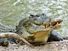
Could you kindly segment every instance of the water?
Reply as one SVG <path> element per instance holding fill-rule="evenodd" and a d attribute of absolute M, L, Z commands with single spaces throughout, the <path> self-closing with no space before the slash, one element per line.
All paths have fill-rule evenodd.
<path fill-rule="evenodd" d="M 57 31 L 60 31 L 59 34 L 60 32 L 62 36 L 68 36 L 68 32 L 67 34 L 68 30 L 68 23 L 67 25 L 68 21 L 67 22 L 68 18 L 68 0 L 0 0 L 0 23 L 9 27 L 15 29 L 15 26 L 18 25 L 19 21 L 25 17 L 27 17 L 31 14 L 45 13 L 48 17 L 54 18 L 58 18 L 56 17 L 63 19 L 63 21 L 61 29 Z"/>

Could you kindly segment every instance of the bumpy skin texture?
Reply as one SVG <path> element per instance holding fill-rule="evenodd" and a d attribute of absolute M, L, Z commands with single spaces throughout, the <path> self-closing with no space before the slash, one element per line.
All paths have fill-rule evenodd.
<path fill-rule="evenodd" d="M 56 29 L 60 27 L 60 23 L 63 21 L 59 19 L 60 20 L 53 20 L 45 15 L 46 14 L 39 14 L 37 15 L 31 15 L 27 18 L 25 18 L 20 21 L 18 26 L 16 26 L 16 32 L 14 32 L 18 34 L 22 37 L 26 39 L 24 40 L 26 40 L 30 43 L 34 45 L 42 45 L 46 43 L 46 42 L 57 41 L 63 40 L 64 39 L 60 36 L 59 35 L 58 33 L 53 30 Z M 2 46 L 6 46 L 10 43 L 8 42 L 9 40 L 12 44 L 12 42 L 18 43 L 16 41 L 18 40 L 11 38 L 5 41 L 1 41 Z M 4 38 L 4 40 L 5 40 L 5 39 Z"/>
<path fill-rule="evenodd" d="M 38 45 L 41 44 L 45 44 L 46 42 L 57 41 L 63 40 L 63 38 L 56 32 L 53 30 L 58 28 L 61 26 L 59 24 L 63 21 L 59 19 L 59 20 L 54 21 L 50 18 L 48 17 L 44 14 L 40 14 L 38 15 L 30 15 L 30 17 L 29 18 L 25 18 L 19 22 L 19 24 L 16 29 L 17 30 L 16 33 L 20 34 L 20 35 L 26 39 L 26 40 L 32 44 Z"/>

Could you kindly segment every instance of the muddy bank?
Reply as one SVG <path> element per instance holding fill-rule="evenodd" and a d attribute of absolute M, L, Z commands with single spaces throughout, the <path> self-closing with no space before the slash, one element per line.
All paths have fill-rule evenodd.
<path fill-rule="evenodd" d="M 9 44 L 9 46 L 8 47 L 4 47 L 0 46 L 0 51 L 68 51 L 68 40 L 63 40 L 65 41 L 56 42 L 52 42 L 43 46 L 38 46 L 40 47 L 36 46 L 38 47 L 30 47 L 26 45 L 22 45 L 14 44 Z"/>

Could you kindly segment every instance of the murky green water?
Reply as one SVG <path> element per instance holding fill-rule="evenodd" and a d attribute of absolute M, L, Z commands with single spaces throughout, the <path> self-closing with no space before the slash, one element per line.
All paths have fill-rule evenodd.
<path fill-rule="evenodd" d="M 67 36 L 68 34 L 68 0 L 0 0 L 0 23 L 1 23 L 7 26 L 13 28 L 11 27 L 15 28 L 15 27 L 22 18 L 30 16 L 28 15 L 30 14 L 34 14 L 41 13 L 45 13 L 48 17 L 52 17 L 53 18 L 58 17 L 62 19 L 63 19 L 62 28 L 59 30 L 60 32 L 63 36 Z"/>

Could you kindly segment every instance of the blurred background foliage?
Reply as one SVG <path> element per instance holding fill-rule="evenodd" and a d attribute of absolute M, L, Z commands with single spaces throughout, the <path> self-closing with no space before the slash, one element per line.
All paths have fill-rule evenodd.
<path fill-rule="evenodd" d="M 16 29 L 15 28 L 15 26 L 18 25 L 19 21 L 25 17 L 27 17 L 31 14 L 36 14 L 45 13 L 48 17 L 55 18 L 59 18 L 63 19 L 63 21 L 61 29 L 58 30 L 59 34 L 60 32 L 62 36 L 68 36 L 68 0 L 0 0 L 0 23 L 4 25 L 9 27 L 10 28 Z"/>

